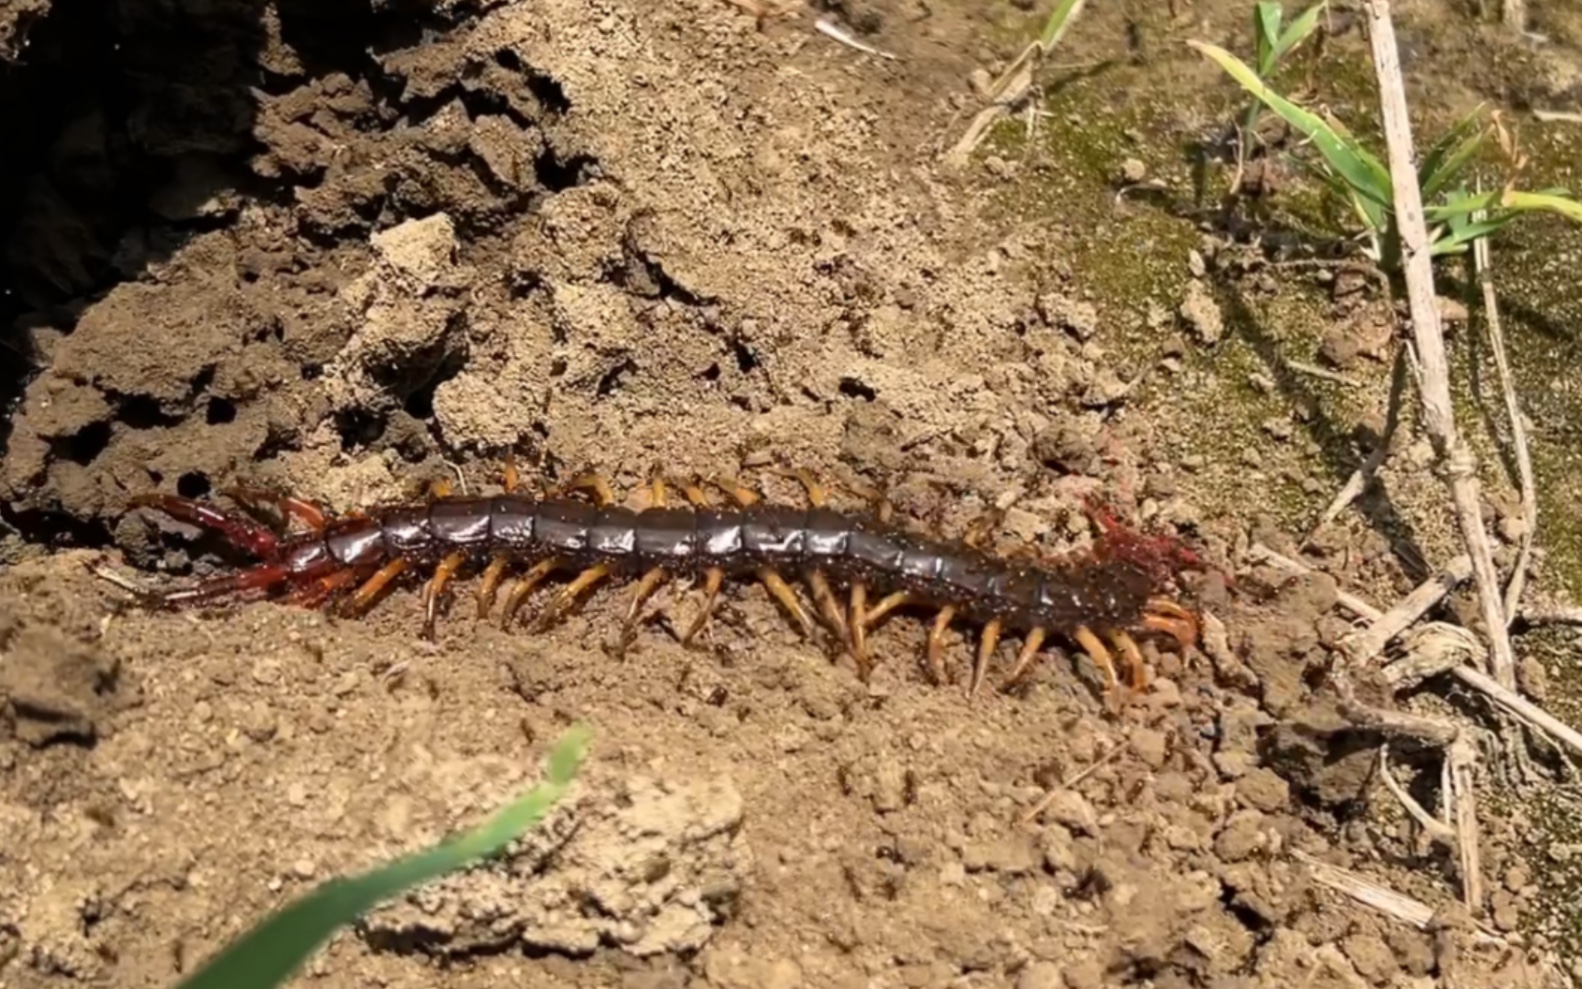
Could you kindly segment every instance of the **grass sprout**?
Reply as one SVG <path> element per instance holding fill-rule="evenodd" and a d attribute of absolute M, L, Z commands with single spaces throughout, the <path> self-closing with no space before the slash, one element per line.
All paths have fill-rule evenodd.
<path fill-rule="evenodd" d="M 496 854 L 543 819 L 572 783 L 585 757 L 592 733 L 578 725 L 561 737 L 549 755 L 544 780 L 485 823 L 430 848 L 396 860 L 380 868 L 352 877 L 333 879 L 259 923 L 182 982 L 175 989 L 274 989 L 289 980 L 306 960 L 340 928 L 351 923 L 378 904 L 406 890 Z"/>

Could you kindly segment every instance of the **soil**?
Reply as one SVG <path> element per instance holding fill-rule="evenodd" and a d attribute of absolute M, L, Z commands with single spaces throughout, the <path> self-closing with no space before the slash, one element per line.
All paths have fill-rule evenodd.
<path fill-rule="evenodd" d="M 1024 5 L 865 0 L 762 17 L 724 0 L 447 0 L 437 4 L 59 2 L 8 7 L 0 21 L 7 154 L 1 394 L 14 401 L 0 431 L 0 985 L 168 986 L 263 915 L 321 882 L 420 847 L 479 819 L 533 782 L 546 747 L 573 721 L 596 730 L 594 756 L 566 804 L 506 856 L 381 907 L 314 957 L 304 977 L 324 986 L 919 987 L 1549 986 L 1568 983 L 1570 920 L 1545 883 L 1553 849 L 1514 785 L 1484 815 L 1487 899 L 1476 926 L 1460 906 L 1454 857 L 1420 839 L 1377 780 L 1378 740 L 1341 719 L 1323 676 L 1348 625 L 1335 603 L 1342 588 L 1387 605 L 1454 549 L 1454 535 L 1413 426 L 1381 485 L 1307 550 L 1318 574 L 1298 580 L 1248 560 L 1253 540 L 1297 556 L 1296 536 L 1377 437 L 1392 314 L 1365 286 L 1309 277 L 1297 297 L 1277 296 L 1260 250 L 1189 209 L 1191 161 L 1236 104 L 1183 39 L 1240 43 L 1246 3 L 1202 0 L 1173 22 L 1163 4 L 1089 10 L 1065 44 L 1072 62 L 1106 66 L 1046 95 L 1048 145 L 1007 127 L 965 173 L 938 163 L 974 112 L 973 71 L 1002 69 L 1036 27 Z M 551 478 L 597 470 L 625 497 L 653 474 L 743 474 L 783 501 L 798 490 L 763 467 L 803 466 L 834 482 L 884 486 L 903 517 L 953 533 L 1007 500 L 1000 543 L 1067 549 L 1087 538 L 1080 500 L 1100 491 L 1134 522 L 1191 540 L 1213 564 L 1189 590 L 1226 628 L 1228 651 L 1148 649 L 1156 684 L 1125 719 L 1106 713 L 1091 663 L 1055 643 L 1024 689 L 978 697 L 929 684 L 919 666 L 928 616 L 902 615 L 874 635 L 878 672 L 868 684 L 800 638 L 761 586 L 732 588 L 702 650 L 675 642 L 700 593 L 671 587 L 624 656 L 607 648 L 629 599 L 609 589 L 542 635 L 473 618 L 467 586 L 426 643 L 416 585 L 404 584 L 361 619 L 266 603 L 151 615 L 89 572 L 102 561 L 148 584 L 196 578 L 236 566 L 234 554 L 126 505 L 150 490 L 207 498 L 236 485 L 282 489 L 342 511 L 422 494 L 436 480 L 492 491 L 511 452 Z M 1438 54 L 1482 42 L 1512 74 L 1438 89 L 1430 116 L 1463 110 L 1474 98 L 1565 100 L 1577 43 L 1555 12 L 1541 83 L 1520 74 L 1526 53 L 1451 3 L 1402 4 L 1403 38 Z M 1425 929 L 1402 924 L 1315 883 L 1310 858 L 1353 870 L 1436 910 Z M 1294 338 L 1367 387 L 1333 393 L 1246 362 Z M 1342 18 L 1320 65 L 1366 65 L 1364 44 Z M 1392 752 L 1413 792 L 1434 792 L 1436 754 Z M 894 60 L 863 54 L 812 29 L 827 14 Z M 1491 524 L 1517 511 L 1491 480 Z M 958 628 L 949 651 L 964 664 L 977 634 Z"/>

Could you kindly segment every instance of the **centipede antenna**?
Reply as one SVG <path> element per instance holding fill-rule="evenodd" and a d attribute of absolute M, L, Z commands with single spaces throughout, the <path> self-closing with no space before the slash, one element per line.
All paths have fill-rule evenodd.
<path fill-rule="evenodd" d="M 179 521 L 217 533 L 233 546 L 247 551 L 260 559 L 269 560 L 275 558 L 279 548 L 279 539 L 275 533 L 258 521 L 235 512 L 228 512 L 207 503 L 173 495 L 152 493 L 132 498 L 129 506 L 151 508 Z"/>

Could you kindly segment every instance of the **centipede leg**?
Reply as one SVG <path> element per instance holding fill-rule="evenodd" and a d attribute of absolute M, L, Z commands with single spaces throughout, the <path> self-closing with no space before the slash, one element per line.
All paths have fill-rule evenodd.
<path fill-rule="evenodd" d="M 577 491 L 581 491 L 591 494 L 596 505 L 604 507 L 614 504 L 617 500 L 612 487 L 607 479 L 593 471 L 576 476 L 554 489 L 552 494 L 558 496 Z"/>
<path fill-rule="evenodd" d="M 969 685 L 969 697 L 976 697 L 985 679 L 990 661 L 1001 637 L 1003 626 L 1001 619 L 993 619 L 984 626 Z"/>
<path fill-rule="evenodd" d="M 680 642 L 683 647 L 690 646 L 693 640 L 709 623 L 717 603 L 718 596 L 724 584 L 725 574 L 721 568 L 713 567 L 705 571 L 704 599 L 701 608 L 680 636 Z M 680 485 L 684 496 L 693 507 L 704 508 L 711 506 L 698 478 Z"/>
<path fill-rule="evenodd" d="M 1076 629 L 1073 636 L 1089 657 L 1100 670 L 1106 681 L 1105 697 L 1107 706 L 1112 713 L 1119 713 L 1122 705 L 1122 689 L 1111 653 L 1091 630 L 1084 626 Z"/>
<path fill-rule="evenodd" d="M 215 532 L 233 545 L 263 559 L 272 559 L 278 551 L 279 540 L 275 533 L 258 521 L 233 512 L 225 511 L 207 503 L 172 495 L 158 494 L 147 494 L 131 498 L 130 506 L 156 509 L 177 520 Z"/>
<path fill-rule="evenodd" d="M 527 598 L 538 585 L 559 566 L 559 561 L 552 558 L 538 562 L 525 574 L 514 582 L 507 595 L 501 611 L 500 626 L 502 630 L 508 629 L 515 615 Z"/>
<path fill-rule="evenodd" d="M 705 628 L 710 620 L 717 603 L 718 596 L 723 586 L 725 575 L 724 571 L 718 568 L 709 568 L 705 573 L 704 601 L 701 608 L 681 636 L 680 641 L 683 646 L 689 646 L 694 638 Z"/>
<path fill-rule="evenodd" d="M 1140 692 L 1147 687 L 1148 679 L 1146 661 L 1137 643 L 1124 631 L 1110 632 L 1109 638 L 1125 662 L 1127 669 L 1127 686 L 1131 691 Z"/>
<path fill-rule="evenodd" d="M 387 563 L 357 589 L 345 607 L 344 613 L 348 615 L 357 615 L 363 613 L 375 599 L 391 582 L 408 568 L 408 561 L 404 559 L 394 559 Z"/>
<path fill-rule="evenodd" d="M 867 654 L 866 623 L 867 584 L 860 580 L 856 580 L 850 584 L 848 610 L 849 634 L 852 653 L 860 674 L 865 680 L 871 672 L 871 663 Z"/>
<path fill-rule="evenodd" d="M 636 586 L 630 606 L 622 626 L 616 649 L 618 654 L 622 654 L 635 638 L 638 616 L 644 604 L 669 578 L 668 572 L 662 567 L 655 566 L 646 572 Z M 655 473 L 648 486 L 648 500 L 653 507 L 660 508 L 666 507 L 668 499 L 667 486 L 663 478 Z"/>
<path fill-rule="evenodd" d="M 1048 635 L 1047 629 L 1033 628 L 1029 632 L 1008 676 L 1001 683 L 1001 690 L 1008 690 L 1018 684 L 1030 669 L 1045 641 Z"/>
<path fill-rule="evenodd" d="M 871 631 L 885 617 L 893 611 L 915 601 L 915 596 L 906 591 L 898 591 L 890 594 L 883 598 L 875 605 L 866 611 L 864 624 L 866 629 Z"/>
<path fill-rule="evenodd" d="M 509 558 L 503 554 L 495 554 L 483 572 L 479 587 L 476 592 L 477 608 L 477 618 L 486 619 L 495 599 L 499 585 L 509 564 Z M 516 467 L 514 454 L 508 452 L 502 468 L 502 488 L 508 494 L 515 492 L 520 484 L 520 476 Z"/>
<path fill-rule="evenodd" d="M 856 652 L 849 629 L 826 575 L 821 569 L 813 568 L 804 575 L 821 616 L 836 637 L 838 644 L 856 659 Z M 777 470 L 776 472 L 796 479 L 805 489 L 809 502 L 815 508 L 825 507 L 828 503 L 828 491 L 806 467 L 793 470 Z M 863 680 L 867 679 L 866 663 L 858 659 L 859 675 Z"/>
<path fill-rule="evenodd" d="M 756 569 L 756 576 L 773 598 L 785 608 L 807 638 L 817 639 L 817 626 L 809 616 L 795 593 L 780 574 L 772 568 L 766 566 Z M 757 493 L 737 482 L 716 481 L 711 482 L 724 491 L 742 507 L 749 507 L 762 500 Z"/>
<path fill-rule="evenodd" d="M 445 589 L 450 581 L 465 563 L 467 555 L 463 552 L 457 551 L 443 558 L 439 563 L 430 579 L 424 586 L 422 598 L 425 616 L 422 634 L 423 638 L 433 640 L 435 635 L 438 611 Z"/>
<path fill-rule="evenodd" d="M 956 607 L 946 605 L 937 615 L 928 637 L 926 652 L 926 659 L 931 678 L 936 685 L 944 685 L 948 679 L 944 654 L 945 636 L 951 623 L 956 615 Z"/>
<path fill-rule="evenodd" d="M 534 633 L 544 631 L 558 618 L 575 604 L 577 599 L 585 590 L 614 572 L 614 568 L 606 564 L 599 564 L 584 570 L 558 593 L 535 619 L 529 631 Z"/>
<path fill-rule="evenodd" d="M 1143 625 L 1151 630 L 1160 631 L 1172 636 L 1183 650 L 1190 648 L 1197 640 L 1199 632 L 1199 625 L 1196 617 L 1189 611 L 1178 604 L 1168 599 L 1155 597 L 1147 602 L 1148 611 L 1143 618 Z"/>

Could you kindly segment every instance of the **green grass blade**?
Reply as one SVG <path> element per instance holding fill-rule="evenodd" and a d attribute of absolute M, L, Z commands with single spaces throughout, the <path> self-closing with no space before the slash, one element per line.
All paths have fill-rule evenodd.
<path fill-rule="evenodd" d="M 550 754 L 545 780 L 479 827 L 431 848 L 397 860 L 381 868 L 350 878 L 331 880 L 253 928 L 179 985 L 178 989 L 272 989 L 285 981 L 336 931 L 391 896 L 498 852 L 542 819 L 569 787 L 586 754 L 590 733 L 580 725 L 563 736 Z"/>
<path fill-rule="evenodd" d="M 1481 107 L 1459 121 L 1443 135 L 1423 158 L 1418 170 L 1418 177 L 1423 199 L 1428 201 L 1457 178 L 1471 159 L 1487 141 L 1492 130 L 1479 122 Z"/>
<path fill-rule="evenodd" d="M 1546 211 L 1558 214 L 1576 222 L 1582 222 L 1582 204 L 1573 198 L 1563 189 L 1554 189 L 1541 192 L 1511 192 L 1505 193 L 1500 203 L 1504 208 L 1515 211 Z"/>
<path fill-rule="evenodd" d="M 1313 33 L 1319 17 L 1327 7 L 1327 0 L 1320 0 L 1292 22 L 1279 38 L 1275 53 L 1276 59 L 1283 57 Z"/>
<path fill-rule="evenodd" d="M 1047 53 L 1060 41 L 1078 14 L 1085 0 L 1062 0 L 1046 21 L 1038 43 L 1041 49 Z"/>
<path fill-rule="evenodd" d="M 1260 76 L 1268 76 L 1273 70 L 1279 54 L 1280 29 L 1283 16 L 1283 9 L 1280 3 L 1269 0 L 1261 0 L 1254 7 L 1254 33 L 1257 50 L 1257 63 Z"/>
<path fill-rule="evenodd" d="M 1340 133 L 1321 117 L 1291 102 L 1269 88 L 1251 69 L 1229 52 L 1213 45 L 1193 40 L 1187 43 L 1217 64 L 1247 91 L 1311 141 L 1331 168 L 1364 200 L 1377 207 L 1381 216 L 1391 208 L 1393 195 L 1389 173 L 1382 163 L 1356 141 Z"/>

